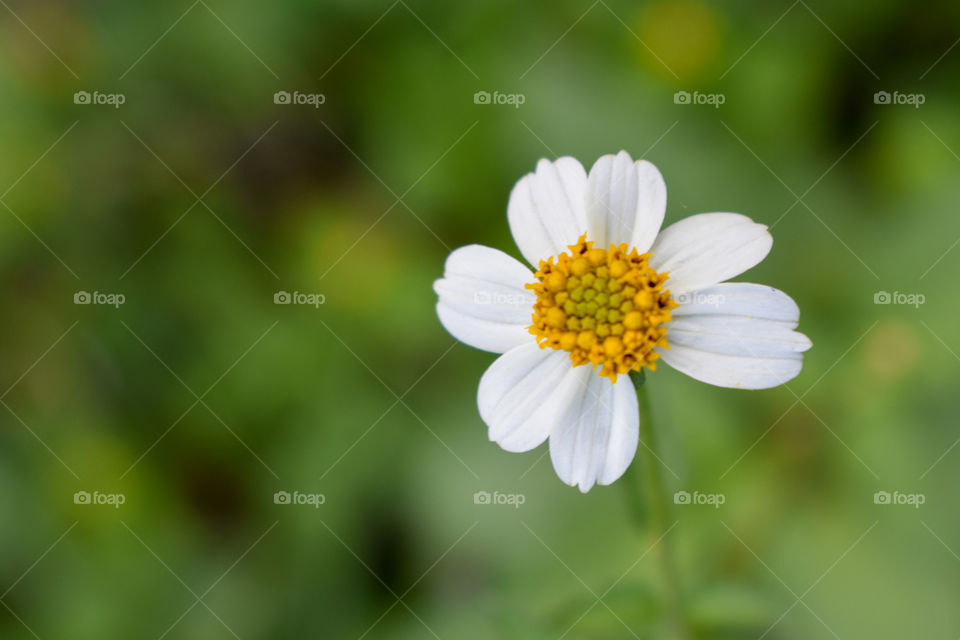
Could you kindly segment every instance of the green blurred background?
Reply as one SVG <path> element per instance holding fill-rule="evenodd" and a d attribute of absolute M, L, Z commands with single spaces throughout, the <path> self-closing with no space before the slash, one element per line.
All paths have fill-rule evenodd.
<path fill-rule="evenodd" d="M 690 619 L 698 638 L 956 638 L 960 633 L 960 525 L 955 488 L 960 480 L 956 419 L 960 332 L 956 291 L 960 149 L 960 6 L 953 2 L 628 2 L 623 0 L 457 3 L 422 0 L 147 3 L 2 0 L 0 10 L 0 249 L 2 267 L 0 459 L 0 635 L 4 638 L 663 638 L 656 540 L 637 501 L 639 461 L 621 482 L 583 495 L 557 480 L 544 450 L 509 455 L 488 441 L 475 404 L 477 380 L 494 357 L 456 343 L 437 322 L 431 285 L 451 248 L 474 242 L 518 254 L 504 216 L 509 189 L 539 158 L 573 154 L 585 164 L 621 148 L 658 164 L 668 184 L 667 223 L 701 211 L 737 211 L 772 226 L 775 244 L 769 258 L 742 278 L 787 290 L 802 307 L 801 328 L 814 342 L 800 377 L 775 391 L 745 392 L 712 388 L 665 368 L 648 377 L 669 489 L 724 494 L 723 506 L 677 505 L 670 518 Z M 523 495 L 521 507 L 474 504 L 476 491 Z M 923 506 L 874 504 L 877 491 L 923 495 Z M 322 294 L 323 305 L 274 304 L 279 291 Z M 73 303 L 80 291 L 124 295 L 122 306 Z M 479 91 L 523 95 L 522 106 L 474 103 Z M 923 305 L 874 304 L 882 291 L 923 295 Z M 83 492 L 123 496 L 123 505 L 75 504 L 74 493 Z M 676 91 L 723 96 L 723 105 L 675 103 Z M 279 491 L 323 496 L 323 505 L 274 503 Z M 279 91 L 324 96 L 320 105 L 275 103 Z M 98 95 L 123 94 L 123 105 L 74 103 L 78 91 Z M 923 105 L 876 103 L 877 92 L 923 97 Z"/>

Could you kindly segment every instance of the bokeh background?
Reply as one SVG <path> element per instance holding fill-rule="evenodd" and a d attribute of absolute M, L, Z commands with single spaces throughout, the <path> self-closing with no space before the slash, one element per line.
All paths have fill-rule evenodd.
<path fill-rule="evenodd" d="M 509 189 L 540 158 L 572 154 L 588 166 L 600 155 L 625 149 L 658 165 L 668 184 L 667 223 L 701 211 L 737 211 L 773 227 L 772 255 L 742 278 L 789 291 L 802 308 L 801 329 L 814 340 L 801 375 L 785 387 L 757 393 L 715 389 L 663 368 L 648 378 L 669 490 L 724 495 L 723 506 L 676 505 L 670 533 L 696 638 L 956 638 L 960 633 L 959 447 L 957 426 L 960 149 L 960 6 L 952 2 L 740 2 L 587 0 L 463 3 L 411 0 L 87 2 L 3 0 L 0 5 L 0 354 L 0 636 L 7 638 L 664 638 L 656 539 L 642 504 L 640 461 L 621 482 L 583 495 L 557 480 L 544 449 L 514 456 L 489 443 L 475 404 L 476 384 L 494 357 L 455 343 L 435 319 L 432 285 L 452 247 L 481 242 L 518 255 L 504 216 Z M 523 497 L 521 506 L 474 504 L 477 490 Z M 875 504 L 878 490 L 922 497 L 922 506 Z M 123 305 L 74 304 L 77 292 L 123 295 Z M 274 304 L 280 291 L 322 295 L 322 305 Z M 323 504 L 275 504 L 281 491 L 322 496 Z M 522 105 L 475 103 L 481 91 L 522 96 Z M 676 103 L 677 92 L 722 97 L 723 105 Z M 77 493 L 122 497 L 122 505 L 75 503 Z M 296 93 L 323 99 L 295 105 Z"/>

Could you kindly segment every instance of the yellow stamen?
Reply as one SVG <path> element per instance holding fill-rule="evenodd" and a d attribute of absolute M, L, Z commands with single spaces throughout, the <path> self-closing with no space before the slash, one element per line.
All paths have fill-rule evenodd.
<path fill-rule="evenodd" d="M 650 253 L 642 254 L 624 244 L 604 250 L 593 247 L 584 234 L 568 251 L 540 262 L 536 281 L 525 286 L 537 294 L 530 330 L 541 347 L 568 351 L 574 366 L 590 363 L 614 383 L 618 375 L 647 368 L 654 371 L 660 354 L 654 351 L 655 347 L 669 348 L 666 325 L 671 319 L 671 311 L 678 306 L 663 285 L 668 277 L 649 266 Z"/>

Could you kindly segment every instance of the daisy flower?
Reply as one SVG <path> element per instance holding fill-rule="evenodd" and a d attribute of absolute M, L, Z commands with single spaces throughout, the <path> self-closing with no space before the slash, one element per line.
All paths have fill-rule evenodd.
<path fill-rule="evenodd" d="M 551 459 L 559 478 L 586 493 L 596 482 L 606 486 L 621 476 L 631 463 L 638 445 L 639 417 L 636 391 L 628 375 L 631 371 L 655 370 L 659 359 L 692 378 L 717 386 L 746 389 L 772 388 L 794 378 L 801 370 L 803 353 L 812 343 L 796 330 L 800 309 L 787 294 L 766 285 L 725 282 L 758 264 L 771 250 L 772 238 L 766 227 L 736 213 L 706 213 L 690 216 L 662 229 L 666 203 L 665 181 L 654 165 L 623 152 L 599 158 L 588 174 L 576 158 L 540 159 L 535 171 L 520 179 L 510 194 L 507 215 L 513 238 L 534 271 L 502 251 L 477 244 L 455 249 L 445 261 L 444 277 L 434 282 L 439 320 L 456 339 L 475 348 L 501 354 L 483 374 L 478 389 L 479 414 L 488 427 L 489 438 L 511 453 L 530 451 L 548 440 Z"/>

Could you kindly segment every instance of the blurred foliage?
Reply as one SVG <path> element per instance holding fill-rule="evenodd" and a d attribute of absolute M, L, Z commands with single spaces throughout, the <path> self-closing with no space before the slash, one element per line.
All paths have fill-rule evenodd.
<path fill-rule="evenodd" d="M 585 163 L 622 148 L 657 163 L 669 184 L 667 223 L 700 211 L 737 210 L 774 228 L 771 257 L 742 278 L 785 289 L 801 304 L 801 328 L 814 342 L 801 376 L 784 388 L 752 393 L 711 388 L 664 368 L 648 378 L 673 488 L 726 494 L 723 507 L 678 507 L 674 532 L 692 625 L 701 638 L 956 637 L 960 529 L 954 488 L 960 483 L 955 415 L 960 335 L 956 295 L 960 129 L 957 119 L 960 5 L 949 2 L 747 2 L 568 0 L 548 3 L 307 0 L 282 2 L 79 3 L 9 0 L 0 9 L 0 262 L 5 302 L 0 320 L 4 389 L 0 428 L 0 635 L 5 638 L 359 638 L 661 638 L 655 553 L 640 559 L 657 537 L 637 523 L 626 486 L 598 487 L 585 496 L 558 481 L 543 450 L 511 456 L 489 442 L 475 406 L 476 382 L 493 357 L 454 343 L 435 319 L 432 286 L 450 249 L 468 243 L 487 243 L 519 256 L 504 219 L 509 188 L 542 157 L 573 155 Z M 473 504 L 477 490 L 525 494 L 520 508 Z M 921 508 L 873 504 L 878 490 L 925 494 Z M 323 293 L 323 306 L 274 305 L 276 291 Z M 77 491 L 125 494 L 122 507 L 73 504 Z M 677 90 L 724 94 L 723 106 L 674 104 Z M 474 104 L 477 91 L 525 94 L 521 107 Z M 123 306 L 74 305 L 77 291 L 124 294 Z M 877 291 L 924 294 L 923 306 L 874 305 Z M 321 507 L 274 504 L 276 491 L 324 494 Z M 277 91 L 324 94 L 320 107 L 273 102 Z M 74 103 L 77 91 L 124 95 L 121 107 Z M 880 90 L 925 96 L 923 106 L 875 104 Z"/>

